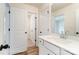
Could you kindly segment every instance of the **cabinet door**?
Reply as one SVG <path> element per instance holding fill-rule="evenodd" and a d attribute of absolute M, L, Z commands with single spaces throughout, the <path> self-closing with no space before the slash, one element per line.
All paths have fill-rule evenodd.
<path fill-rule="evenodd" d="M 40 45 L 39 48 L 39 55 L 54 55 L 54 54 L 42 45 Z"/>
<path fill-rule="evenodd" d="M 47 49 L 47 51 L 46 55 L 56 55 Z"/>
<path fill-rule="evenodd" d="M 44 46 L 48 49 L 55 53 L 57 55 L 61 54 L 60 53 L 60 48 L 48 42 L 44 41 Z"/>
<path fill-rule="evenodd" d="M 73 55 L 73 54 L 63 49 L 61 49 L 61 55 Z"/>
<path fill-rule="evenodd" d="M 39 55 L 46 55 L 46 49 L 43 47 L 45 46 L 39 45 Z"/>

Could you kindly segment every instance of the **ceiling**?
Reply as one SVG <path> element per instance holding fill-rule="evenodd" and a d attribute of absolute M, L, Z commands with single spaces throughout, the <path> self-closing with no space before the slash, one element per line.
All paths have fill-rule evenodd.
<path fill-rule="evenodd" d="M 45 4 L 43 3 L 28 3 L 26 4 L 31 5 L 35 7 L 39 8 Z"/>
<path fill-rule="evenodd" d="M 53 3 L 52 8 L 53 11 L 63 8 L 71 4 L 72 3 Z M 47 3 L 27 3 L 30 5 L 34 6 L 38 8 L 40 8 L 45 4 Z"/>
<path fill-rule="evenodd" d="M 55 11 L 59 9 L 63 8 L 71 4 L 72 3 L 54 3 L 52 6 L 52 10 Z"/>

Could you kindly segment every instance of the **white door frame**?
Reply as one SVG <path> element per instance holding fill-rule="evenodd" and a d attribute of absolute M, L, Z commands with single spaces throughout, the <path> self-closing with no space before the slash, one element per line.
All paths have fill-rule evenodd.
<path fill-rule="evenodd" d="M 37 41 L 38 31 L 38 17 L 37 16 L 38 14 L 30 12 L 27 13 L 30 14 L 35 14 L 35 46 L 39 45 L 37 43 L 38 39 Z"/>
<path fill-rule="evenodd" d="M 10 19 L 10 13 L 9 12 L 10 8 L 9 4 L 5 3 L 7 4 L 3 4 L 5 5 L 4 8 L 5 6 L 4 17 L 3 24 L 4 22 L 3 28 L 4 26 L 4 31 L 3 44 L 1 45 L 5 46 L 7 44 L 9 47 L 10 43 L 9 45 L 10 37 L 10 30 L 9 32 L 10 25 L 10 21 L 9 23 Z M 3 47 L 3 54 L 8 54 L 9 56 L 10 52 L 10 48 L 4 49 Z"/>

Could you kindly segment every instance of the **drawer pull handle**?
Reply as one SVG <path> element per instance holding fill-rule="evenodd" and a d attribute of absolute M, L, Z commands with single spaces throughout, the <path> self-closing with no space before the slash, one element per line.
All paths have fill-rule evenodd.
<path fill-rule="evenodd" d="M 41 41 L 40 40 L 40 42 L 41 42 Z"/>
<path fill-rule="evenodd" d="M 48 55 L 50 55 L 49 53 Z"/>
<path fill-rule="evenodd" d="M 41 30 L 40 33 L 42 33 Z"/>

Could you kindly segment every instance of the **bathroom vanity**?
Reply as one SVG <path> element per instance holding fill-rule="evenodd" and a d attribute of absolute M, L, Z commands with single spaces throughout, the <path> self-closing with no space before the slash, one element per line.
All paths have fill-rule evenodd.
<path fill-rule="evenodd" d="M 44 36 L 39 36 L 39 55 L 78 55 L 79 53 L 79 45 L 78 47 L 79 43 L 79 40 L 74 38 L 75 39 L 67 38 L 61 38 L 57 35 L 42 35 Z"/>

